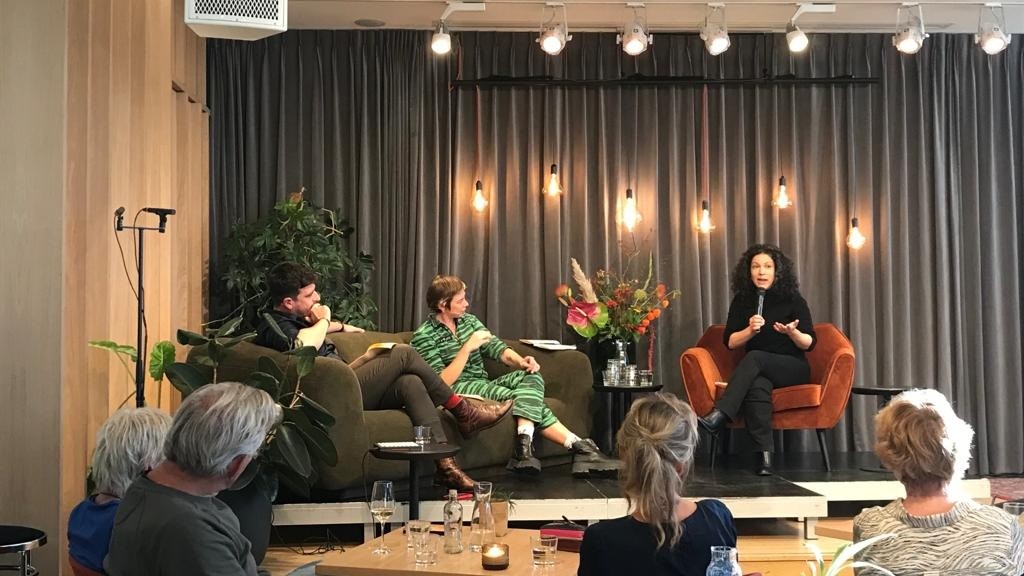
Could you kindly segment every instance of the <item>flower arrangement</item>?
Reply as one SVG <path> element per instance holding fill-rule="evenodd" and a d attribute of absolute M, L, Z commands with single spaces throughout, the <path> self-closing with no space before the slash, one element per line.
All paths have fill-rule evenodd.
<path fill-rule="evenodd" d="M 579 291 L 579 298 L 574 297 L 572 289 L 566 283 L 557 287 L 555 293 L 560 303 L 568 308 L 566 323 L 583 337 L 601 340 L 619 339 L 636 342 L 639 338 L 653 329 L 653 324 L 670 304 L 671 300 L 681 295 L 678 290 L 668 290 L 664 283 L 653 282 L 653 255 L 648 260 L 647 274 L 644 279 L 631 278 L 612 271 L 598 270 L 593 279 L 588 278 L 576 260 L 571 260 L 572 274 Z"/>

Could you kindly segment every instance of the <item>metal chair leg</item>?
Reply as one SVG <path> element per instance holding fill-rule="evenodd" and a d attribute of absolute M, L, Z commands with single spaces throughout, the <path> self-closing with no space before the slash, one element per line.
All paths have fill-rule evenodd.
<path fill-rule="evenodd" d="M 718 433 L 710 434 L 711 465 L 711 471 L 713 472 L 715 469 L 717 455 L 718 449 Z"/>
<path fill-rule="evenodd" d="M 822 455 L 826 471 L 831 472 L 831 468 L 829 454 L 827 448 L 825 437 L 826 429 L 817 429 L 817 436 L 819 445 Z"/>

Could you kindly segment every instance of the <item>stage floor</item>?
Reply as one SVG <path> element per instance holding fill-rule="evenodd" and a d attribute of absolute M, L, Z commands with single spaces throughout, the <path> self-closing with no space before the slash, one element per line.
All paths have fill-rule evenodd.
<path fill-rule="evenodd" d="M 805 537 L 814 538 L 815 519 L 829 517 L 829 502 L 865 503 L 886 502 L 903 495 L 902 486 L 889 474 L 862 470 L 878 463 L 871 453 L 845 453 L 832 455 L 832 472 L 825 472 L 819 452 L 803 453 L 776 454 L 775 476 L 759 477 L 752 473 L 752 456 L 720 457 L 715 471 L 711 471 L 707 461 L 699 458 L 687 486 L 687 494 L 694 499 L 714 498 L 724 501 L 736 518 L 793 518 L 803 520 Z M 626 515 L 627 505 L 615 479 L 573 479 L 568 464 L 546 467 L 543 474 L 535 478 L 514 475 L 499 467 L 472 472 L 473 479 L 493 481 L 497 490 L 512 493 L 516 506 L 510 514 L 510 522 L 559 520 L 564 516 L 577 521 L 590 522 Z M 299 525 L 364 524 L 368 535 L 372 530 L 372 520 L 363 501 L 311 504 L 287 504 L 274 506 L 274 523 L 279 526 Z M 420 518 L 441 522 L 444 491 L 430 485 L 430 478 L 422 478 Z M 970 498 L 987 503 L 992 499 L 988 479 L 967 479 L 962 486 Z M 392 522 L 404 522 L 409 513 L 404 504 L 393 517 Z M 407 490 L 398 482 L 398 500 L 407 500 Z"/>

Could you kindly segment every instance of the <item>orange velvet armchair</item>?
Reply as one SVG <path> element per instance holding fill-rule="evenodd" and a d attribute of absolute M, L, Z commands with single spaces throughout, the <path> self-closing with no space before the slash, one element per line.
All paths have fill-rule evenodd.
<path fill-rule="evenodd" d="M 851 343 L 837 327 L 829 323 L 815 323 L 814 328 L 817 340 L 815 348 L 806 354 L 810 367 L 811 382 L 773 390 L 772 398 L 774 409 L 772 427 L 777 430 L 800 429 L 816 429 L 826 471 L 831 469 L 823 432 L 834 427 L 842 416 L 850 396 L 854 378 L 855 356 Z M 684 351 L 679 360 L 682 379 L 690 404 L 698 415 L 706 415 L 712 410 L 715 400 L 724 392 L 724 384 L 744 354 L 744 349 L 729 350 L 723 342 L 724 325 L 716 324 L 709 327 L 695 346 Z M 717 449 L 717 438 L 712 437 L 712 469 Z M 730 428 L 743 428 L 742 417 L 728 424 Z"/>

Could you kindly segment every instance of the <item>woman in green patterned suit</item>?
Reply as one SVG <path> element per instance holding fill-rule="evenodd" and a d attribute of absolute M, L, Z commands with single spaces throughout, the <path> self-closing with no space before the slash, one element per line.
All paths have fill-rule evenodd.
<path fill-rule="evenodd" d="M 601 474 L 614 474 L 620 463 L 601 454 L 592 440 L 580 438 L 561 423 L 544 402 L 544 384 L 537 361 L 531 356 L 523 357 L 489 332 L 479 319 L 467 312 L 466 284 L 456 276 L 435 276 L 427 292 L 427 303 L 433 314 L 415 331 L 411 344 L 435 371 L 459 394 L 473 394 L 499 401 L 514 399 L 512 411 L 517 423 L 515 453 L 506 466 L 510 471 L 537 475 L 541 469 L 540 461 L 533 455 L 532 444 L 535 430 L 545 438 L 570 450 L 573 455 L 572 474 L 577 477 Z M 491 380 L 482 363 L 485 357 L 500 361 L 515 370 Z"/>

